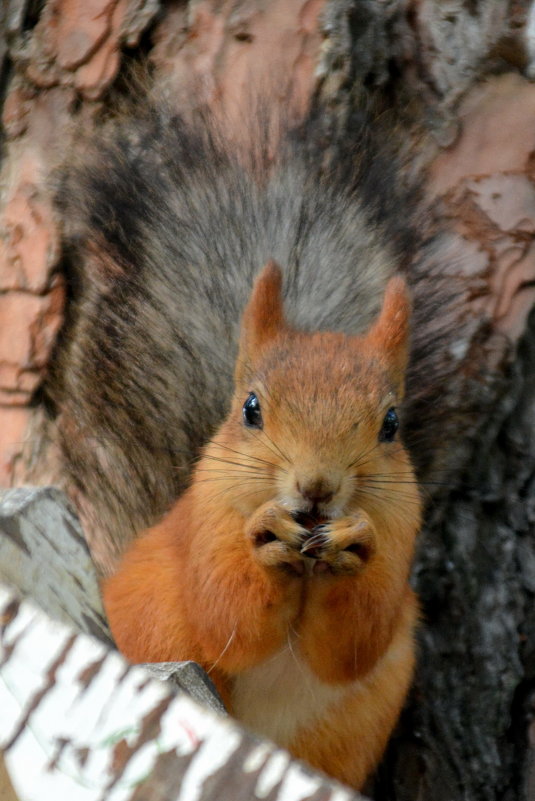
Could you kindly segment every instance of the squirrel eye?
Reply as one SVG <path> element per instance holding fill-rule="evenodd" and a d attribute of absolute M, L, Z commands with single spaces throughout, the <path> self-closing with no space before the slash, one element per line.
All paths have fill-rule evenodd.
<path fill-rule="evenodd" d="M 382 427 L 379 434 L 379 441 L 384 442 L 392 442 L 399 427 L 399 419 L 395 409 L 391 407 L 387 412 L 383 421 Z"/>
<path fill-rule="evenodd" d="M 251 392 L 248 396 L 243 406 L 243 420 L 246 427 L 253 428 L 257 428 L 261 429 L 263 426 L 263 422 L 259 402 L 257 396 Z"/>

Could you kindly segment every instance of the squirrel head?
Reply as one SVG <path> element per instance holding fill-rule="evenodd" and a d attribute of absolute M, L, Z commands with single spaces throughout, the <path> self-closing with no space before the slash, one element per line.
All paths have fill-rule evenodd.
<path fill-rule="evenodd" d="M 238 359 L 236 367 L 235 380 L 237 386 L 247 379 L 247 373 L 261 362 L 262 354 L 278 345 L 289 344 L 292 339 L 300 340 L 299 344 L 304 344 L 304 338 L 314 336 L 319 339 L 322 333 L 312 335 L 296 331 L 289 326 L 284 315 L 282 295 L 282 271 L 275 261 L 269 260 L 256 280 L 251 297 L 243 315 Z M 325 334 L 334 341 L 334 337 L 347 346 L 381 361 L 395 387 L 398 401 L 402 399 L 404 391 L 404 380 L 408 357 L 408 345 L 411 305 L 405 281 L 401 276 L 393 276 L 387 284 L 382 308 L 378 317 L 365 335 L 349 337 L 341 335 Z"/>
<path fill-rule="evenodd" d="M 352 336 L 333 332 L 305 332 L 294 329 L 285 319 L 282 296 L 282 276 L 280 268 L 270 260 L 256 280 L 249 303 L 244 311 L 235 377 L 235 393 L 230 414 L 214 441 L 218 457 L 233 464 L 228 470 L 227 498 L 246 515 L 264 502 L 273 498 L 293 509 L 323 517 L 337 517 L 359 506 L 368 510 L 377 504 L 391 503 L 399 508 L 400 500 L 394 493 L 399 477 L 415 488 L 404 492 L 403 497 L 419 496 L 410 462 L 398 436 L 398 408 L 402 399 L 407 361 L 411 303 L 404 280 L 396 275 L 387 284 L 381 312 L 365 334 Z M 211 462 L 207 470 L 219 467 Z M 220 478 L 219 491 L 225 479 Z"/>

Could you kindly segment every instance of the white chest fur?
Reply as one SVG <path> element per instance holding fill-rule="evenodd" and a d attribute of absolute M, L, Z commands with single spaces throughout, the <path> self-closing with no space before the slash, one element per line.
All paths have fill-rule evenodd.
<path fill-rule="evenodd" d="M 232 697 L 233 713 L 244 725 L 284 746 L 289 746 L 298 730 L 309 725 L 323 716 L 329 707 L 343 698 L 346 693 L 354 693 L 359 684 L 358 682 L 347 685 L 329 685 L 321 682 L 301 660 L 290 643 L 271 658 L 239 675 L 235 680 Z"/>

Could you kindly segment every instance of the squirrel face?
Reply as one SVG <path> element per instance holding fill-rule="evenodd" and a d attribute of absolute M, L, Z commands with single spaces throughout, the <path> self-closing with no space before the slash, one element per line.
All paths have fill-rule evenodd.
<path fill-rule="evenodd" d="M 365 335 L 352 337 L 332 332 L 306 333 L 292 329 L 285 320 L 282 306 L 280 269 L 271 261 L 259 276 L 243 318 L 239 355 L 236 370 L 236 389 L 230 414 L 206 452 L 209 460 L 220 459 L 230 465 L 211 463 L 205 471 L 222 470 L 213 488 L 225 494 L 245 517 L 261 504 L 273 498 L 291 509 L 320 519 L 339 517 L 359 507 L 373 512 L 375 507 L 382 509 L 389 503 L 398 510 L 402 500 L 418 509 L 418 492 L 408 456 L 397 437 L 398 419 L 396 408 L 402 400 L 404 371 L 406 366 L 410 304 L 402 278 L 393 278 L 388 284 L 381 314 Z M 401 482 L 403 492 L 396 497 L 395 485 Z"/>

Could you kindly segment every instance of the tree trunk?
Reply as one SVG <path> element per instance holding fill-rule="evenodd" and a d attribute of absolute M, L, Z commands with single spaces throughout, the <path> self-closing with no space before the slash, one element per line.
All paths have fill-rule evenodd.
<path fill-rule="evenodd" d="M 437 324 L 459 331 L 440 355 L 434 395 L 412 405 L 413 434 L 419 423 L 429 449 L 419 467 L 430 499 L 413 580 L 422 602 L 419 668 L 411 700 L 377 778 L 374 797 L 398 801 L 485 800 L 534 797 L 535 617 L 531 602 L 535 588 L 535 559 L 533 548 L 535 449 L 535 330 L 528 320 L 535 293 L 535 191 L 534 187 L 535 89 L 527 80 L 535 71 L 535 15 L 529 3 L 494 0 L 392 0 L 285 0 L 160 3 L 156 0 L 49 0 L 43 4 L 13 0 L 3 7 L 1 54 L 4 132 L 2 252 L 0 267 L 0 469 L 5 485 L 31 480 L 65 482 L 61 458 L 48 437 L 49 411 L 41 386 L 65 312 L 66 295 L 60 255 L 60 220 L 54 217 L 46 178 L 64 156 L 81 126 L 88 135 L 128 92 L 128 74 L 140 60 L 149 59 L 153 84 L 162 85 L 179 109 L 194 90 L 200 102 L 237 128 L 253 88 L 278 86 L 269 96 L 299 118 L 312 100 L 325 131 L 342 130 L 350 142 L 356 115 L 368 98 L 396 114 L 407 174 L 423 175 L 428 213 L 422 221 L 425 237 L 433 237 L 424 258 L 447 276 L 457 296 L 454 308 L 436 310 Z"/>

